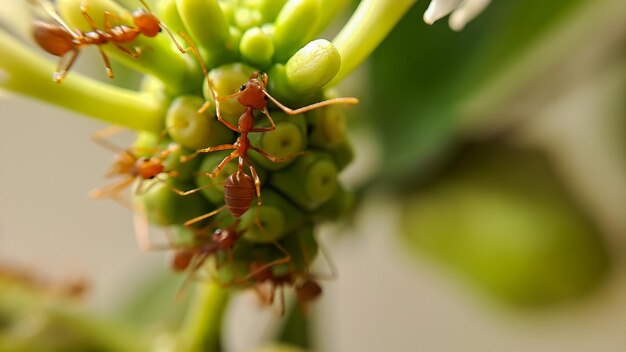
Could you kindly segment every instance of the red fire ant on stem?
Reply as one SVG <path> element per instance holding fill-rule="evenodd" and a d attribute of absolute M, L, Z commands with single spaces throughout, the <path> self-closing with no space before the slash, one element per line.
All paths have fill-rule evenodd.
<path fill-rule="evenodd" d="M 276 126 L 267 109 L 267 100 L 270 100 L 286 113 L 290 115 L 298 115 L 322 107 L 334 104 L 358 104 L 358 98 L 335 98 L 316 103 L 294 110 L 283 105 L 269 94 L 266 89 L 269 76 L 265 73 L 254 72 L 246 83 L 241 86 L 239 92 L 226 96 L 219 96 L 209 78 L 207 78 L 215 102 L 217 119 L 227 127 L 240 135 L 235 143 L 221 145 L 200 149 L 189 156 L 180 158 L 183 162 L 201 153 L 206 153 L 224 150 L 234 150 L 229 156 L 225 157 L 213 171 L 207 175 L 212 178 L 216 177 L 231 160 L 239 158 L 238 171 L 226 178 L 225 189 L 225 206 L 207 214 L 197 217 L 186 222 L 185 225 L 189 225 L 212 216 L 221 211 L 225 207 L 237 218 L 244 214 L 250 207 L 256 189 L 256 194 L 259 207 L 261 203 L 260 181 L 255 168 L 248 158 L 248 151 L 252 149 L 267 159 L 273 162 L 282 162 L 290 160 L 293 156 L 281 158 L 270 155 L 265 151 L 250 144 L 247 133 L 260 132 L 269 132 L 275 130 Z M 237 97 L 239 103 L 245 108 L 236 126 L 222 118 L 220 110 L 220 102 Z M 254 127 L 255 123 L 254 110 L 261 111 L 268 119 L 270 126 L 266 127 Z M 204 113 L 211 104 L 207 101 L 200 109 L 198 113 Z M 244 168 L 247 164 L 252 176 L 245 173 Z"/>
<path fill-rule="evenodd" d="M 135 180 L 139 180 L 135 192 L 138 194 L 146 193 L 156 182 L 167 182 L 162 178 L 157 177 L 163 175 L 174 177 L 178 176 L 178 171 L 167 171 L 163 161 L 177 148 L 169 148 L 161 151 L 150 157 L 139 157 L 136 153 L 129 149 L 122 148 L 107 140 L 107 138 L 121 131 L 121 127 L 113 126 L 98 132 L 92 137 L 94 141 L 103 147 L 115 153 L 117 157 L 106 176 L 108 177 L 121 176 L 121 180 L 101 188 L 91 191 L 90 196 L 97 199 L 109 197 L 117 201 L 126 207 L 132 208 L 121 195 L 122 191 L 130 187 Z M 180 190 L 171 185 L 166 183 L 167 186 L 174 192 L 180 195 L 185 195 L 189 193 L 181 190 Z M 151 180 L 155 182 L 145 187 L 143 187 L 144 182 Z M 166 133 L 163 131 L 162 136 Z"/>
<path fill-rule="evenodd" d="M 81 4 L 81 13 L 91 28 L 90 33 L 71 29 L 55 10 L 51 3 L 40 0 L 28 0 L 32 3 L 41 6 L 47 14 L 55 20 L 57 24 L 39 21 L 34 21 L 34 37 L 39 46 L 51 54 L 61 57 L 57 70 L 52 77 L 56 83 L 62 83 L 77 57 L 81 49 L 86 46 L 93 45 L 97 47 L 103 59 L 108 78 L 113 78 L 113 74 L 108 57 L 101 48 L 105 44 L 110 43 L 123 52 L 134 58 L 139 58 L 142 49 L 135 47 L 132 51 L 122 44 L 133 42 L 140 34 L 149 37 L 154 37 L 164 28 L 181 52 L 185 53 L 184 49 L 179 45 L 169 29 L 151 12 L 144 0 L 139 0 L 146 9 L 136 9 L 132 15 L 135 26 L 134 27 L 121 24 L 113 26 L 112 19 L 120 20 L 117 14 L 105 11 L 104 15 L 105 29 L 98 29 L 95 22 L 87 12 L 88 8 L 85 0 Z M 69 58 L 64 62 L 63 57 L 69 53 Z"/>

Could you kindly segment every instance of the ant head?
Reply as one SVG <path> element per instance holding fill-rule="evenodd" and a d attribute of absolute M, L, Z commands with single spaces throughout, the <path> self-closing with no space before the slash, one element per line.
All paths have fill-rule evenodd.
<path fill-rule="evenodd" d="M 150 12 L 143 9 L 138 9 L 133 12 L 133 17 L 135 25 L 138 27 L 142 34 L 148 37 L 155 37 L 162 30 L 160 22 L 156 16 Z"/>
<path fill-rule="evenodd" d="M 142 158 L 137 161 L 138 166 L 137 168 L 140 176 L 144 179 L 152 179 L 164 171 L 165 168 L 163 164 L 159 159 L 155 158 Z"/>
<path fill-rule="evenodd" d="M 241 86 L 239 90 L 241 94 L 240 94 L 238 99 L 241 104 L 245 106 L 250 106 L 257 110 L 261 110 L 265 108 L 267 104 L 267 98 L 264 92 L 267 84 L 268 78 L 267 74 L 256 71 L 250 76 L 248 81 Z"/>

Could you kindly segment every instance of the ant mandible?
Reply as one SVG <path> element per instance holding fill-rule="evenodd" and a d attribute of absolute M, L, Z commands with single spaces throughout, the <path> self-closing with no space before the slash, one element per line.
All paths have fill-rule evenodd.
<path fill-rule="evenodd" d="M 103 59 L 108 78 L 113 78 L 113 74 L 108 57 L 103 51 L 102 46 L 110 42 L 123 52 L 134 58 L 139 58 L 142 49 L 135 47 L 132 51 L 123 45 L 133 41 L 141 34 L 147 37 L 154 37 L 164 28 L 182 54 L 186 52 L 178 43 L 168 28 L 152 13 L 144 0 L 139 0 L 145 8 L 139 8 L 132 13 L 134 27 L 121 24 L 113 27 L 112 20 L 120 18 L 117 14 L 106 11 L 104 13 L 104 30 L 98 29 L 95 22 L 87 11 L 86 1 L 81 2 L 81 13 L 93 31 L 85 32 L 71 29 L 55 10 L 51 3 L 40 0 L 29 0 L 30 2 L 40 5 L 48 15 L 58 23 L 56 24 L 40 21 L 34 21 L 34 38 L 41 48 L 53 55 L 61 57 L 57 69 L 52 78 L 57 83 L 62 83 L 77 57 L 81 49 L 86 46 L 93 45 L 97 47 Z M 69 57 L 66 61 L 62 58 L 69 53 Z"/>
<path fill-rule="evenodd" d="M 247 133 L 258 132 L 268 132 L 276 130 L 276 125 L 268 111 L 267 104 L 268 98 L 288 115 L 298 115 L 322 107 L 335 104 L 358 104 L 358 98 L 335 98 L 312 104 L 295 110 L 287 107 L 282 104 L 267 92 L 268 75 L 264 73 L 254 72 L 246 83 L 241 86 L 239 92 L 226 96 L 219 96 L 209 78 L 207 78 L 215 102 L 217 119 L 228 128 L 240 135 L 234 144 L 226 144 L 200 149 L 188 156 L 180 158 L 184 161 L 191 159 L 199 154 L 225 150 L 234 150 L 230 155 L 224 158 L 212 172 L 206 175 L 212 178 L 216 177 L 231 160 L 239 157 L 238 170 L 227 178 L 225 184 L 225 206 L 237 219 L 250 208 L 256 189 L 256 194 L 259 206 L 261 205 L 260 182 L 256 170 L 247 157 L 250 148 L 272 162 L 282 162 L 290 160 L 294 156 L 284 157 L 276 157 L 257 147 L 251 145 Z M 220 102 L 231 98 L 237 98 L 239 102 L 245 109 L 236 126 L 224 119 L 221 114 L 220 107 Z M 254 127 L 255 123 L 254 110 L 260 111 L 267 117 L 270 127 Z M 190 220 L 185 223 L 186 226 L 214 215 L 225 207 L 222 207 L 214 211 Z M 208 108 L 211 102 L 206 102 L 197 112 L 204 113 Z M 244 168 L 247 164 L 252 176 L 245 173 Z"/>

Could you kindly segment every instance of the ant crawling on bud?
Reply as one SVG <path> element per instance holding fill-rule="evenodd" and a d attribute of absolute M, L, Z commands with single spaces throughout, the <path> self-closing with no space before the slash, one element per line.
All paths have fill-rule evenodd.
<path fill-rule="evenodd" d="M 226 208 L 237 218 L 244 214 L 250 207 L 256 190 L 258 205 L 261 206 L 260 180 L 254 166 L 249 160 L 248 153 L 250 149 L 258 153 L 270 161 L 278 163 L 290 160 L 298 154 L 282 158 L 276 157 L 257 147 L 252 146 L 247 133 L 275 131 L 276 125 L 268 111 L 267 103 L 269 99 L 288 115 L 298 115 L 322 107 L 335 104 L 358 104 L 358 98 L 335 98 L 312 104 L 295 110 L 287 107 L 271 96 L 267 91 L 268 76 L 266 73 L 254 72 L 246 83 L 241 86 L 239 92 L 226 96 L 218 96 L 217 92 L 209 78 L 207 78 L 215 103 L 217 119 L 228 128 L 240 135 L 235 143 L 219 145 L 198 150 L 194 153 L 188 156 L 181 157 L 181 161 L 187 161 L 202 153 L 207 153 L 225 150 L 234 150 L 231 154 L 224 158 L 212 172 L 206 175 L 212 178 L 216 177 L 231 160 L 239 157 L 238 171 L 228 177 L 225 184 L 225 206 L 214 211 L 190 220 L 184 225 L 189 225 L 212 216 Z M 236 126 L 224 119 L 221 114 L 220 107 L 221 101 L 236 98 L 245 109 Z M 255 127 L 254 110 L 261 111 L 268 119 L 270 126 L 266 127 Z M 200 109 L 198 113 L 204 113 L 211 104 L 207 101 Z M 245 165 L 249 168 L 251 176 L 244 172 Z"/>
<path fill-rule="evenodd" d="M 113 78 L 113 74 L 109 60 L 101 47 L 109 42 L 123 52 L 134 58 L 139 58 L 141 54 L 141 49 L 135 46 L 132 50 L 123 45 L 131 43 L 141 34 L 147 37 L 155 37 L 164 28 L 182 54 L 186 53 L 184 49 L 180 46 L 168 28 L 152 13 L 144 0 L 139 0 L 144 7 L 136 10 L 132 13 L 133 21 L 135 26 L 129 26 L 121 24 L 113 26 L 112 20 L 120 20 L 119 15 L 106 11 L 104 13 L 104 29 L 98 29 L 96 23 L 88 13 L 88 8 L 86 0 L 81 3 L 81 13 L 93 31 L 85 32 L 72 29 L 58 14 L 51 3 L 43 0 L 29 0 L 32 4 L 39 5 L 57 24 L 35 20 L 33 34 L 38 45 L 50 54 L 61 57 L 57 70 L 52 77 L 56 83 L 62 83 L 83 47 L 93 45 L 97 47 L 102 57 L 108 78 Z M 69 57 L 65 60 L 62 59 L 69 53 Z"/>

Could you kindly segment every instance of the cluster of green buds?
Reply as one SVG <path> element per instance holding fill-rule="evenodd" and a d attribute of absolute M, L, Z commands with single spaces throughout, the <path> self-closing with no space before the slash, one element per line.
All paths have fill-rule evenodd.
<path fill-rule="evenodd" d="M 166 0 L 159 1 L 58 0 L 55 7 L 44 0 L 31 0 L 53 23 L 37 35 L 37 42 L 50 53 L 63 56 L 57 69 L 0 30 L 0 46 L 6 49 L 0 60 L 0 87 L 53 103 L 138 132 L 138 139 L 124 154 L 137 161 L 150 160 L 149 171 L 164 171 L 147 177 L 144 171 L 117 164 L 117 173 L 128 173 L 139 178 L 142 186 L 134 195 L 133 207 L 154 225 L 178 228 L 180 243 L 191 249 L 200 229 L 235 229 L 242 238 L 238 249 L 220 267 L 237 267 L 244 272 L 260 262 L 273 263 L 288 258 L 282 265 L 272 266 L 273 276 L 290 275 L 309 276 L 309 266 L 317 251 L 312 229 L 321 221 L 338 219 L 349 210 L 353 202 L 352 196 L 338 180 L 338 175 L 353 159 L 353 150 L 346 136 L 344 106 L 328 105 L 292 117 L 279 102 L 294 108 L 337 97 L 337 93 L 331 89 L 369 55 L 415 1 L 409 0 L 396 1 L 364 0 L 332 42 L 314 38 L 349 4 L 348 0 Z M 198 150 L 229 144 L 236 148 L 242 129 L 233 128 L 249 110 L 238 99 L 239 88 L 258 72 L 267 73 L 268 81 L 262 84 L 270 113 L 276 123 L 275 130 L 249 135 L 254 150 L 247 156 L 256 169 L 258 202 L 240 216 L 225 211 L 204 221 L 191 221 L 205 214 L 215 214 L 224 202 L 224 184 L 247 160 L 229 156 L 230 151 L 213 152 L 194 157 Z M 72 72 L 60 86 L 49 79 L 51 73 L 64 70 L 83 49 L 95 45 L 101 52 L 110 77 L 108 58 L 143 74 L 144 78 L 139 89 L 127 89 L 103 83 Z M 427 16 L 432 21 L 446 14 L 460 4 L 433 2 Z M 256 128 L 267 127 L 269 122 L 257 107 Z M 159 26 L 170 35 L 156 35 L 154 26 Z M 222 121 L 215 115 L 218 96 Z M 254 270 L 243 277 L 253 278 Z M 129 184 L 127 179 L 115 188 Z"/>
<path fill-rule="evenodd" d="M 197 48 L 196 55 L 182 55 L 168 36 L 161 35 L 156 38 L 139 37 L 132 44 L 143 48 L 141 57 L 135 59 L 112 45 L 103 47 L 105 53 L 120 62 L 147 74 L 142 86 L 143 93 L 159 106 L 168 106 L 163 113 L 145 117 L 149 121 L 140 126 L 137 140 L 130 149 L 130 154 L 148 159 L 163 154 L 164 172 L 143 184 L 134 195 L 134 207 L 139 214 L 145 214 L 151 224 L 177 228 L 176 247 L 194 248 L 199 229 L 219 230 L 229 227 L 236 218 L 226 210 L 204 221 L 182 226 L 191 219 L 214 211 L 224 205 L 224 185 L 226 178 L 237 171 L 238 157 L 231 160 L 215 178 L 207 176 L 233 151 L 211 152 L 189 160 L 185 158 L 200 149 L 234 143 L 239 135 L 216 119 L 215 96 L 223 97 L 237 93 L 254 72 L 268 72 L 267 92 L 288 106 L 297 107 L 336 96 L 335 91 L 323 89 L 337 74 L 341 65 L 340 54 L 333 44 L 323 39 L 312 40 L 334 15 L 333 11 L 322 11 L 321 2 L 316 0 L 292 1 L 249 1 L 161 0 L 154 10 L 156 17 L 174 33 L 179 33 L 178 42 Z M 222 274 L 234 276 L 220 281 L 233 283 L 236 277 L 254 278 L 250 268 L 259 263 L 283 263 L 269 267 L 272 277 L 305 275 L 318 250 L 312 230 L 320 221 L 338 219 L 348 211 L 352 203 L 352 195 L 338 182 L 338 174 L 353 158 L 352 146 L 346 137 L 344 107 L 339 105 L 325 106 L 300 115 L 289 116 L 269 103 L 269 112 L 276 123 L 276 130 L 249 134 L 251 144 L 272 156 L 289 160 L 274 163 L 253 150 L 248 155 L 261 180 L 261 202 L 257 202 L 236 221 L 236 230 L 241 236 L 231 255 L 216 256 Z M 86 32 L 91 29 L 81 13 L 82 4 L 100 28 L 106 28 L 104 13 L 113 13 L 132 27 L 132 13 L 112 0 L 60 0 L 58 4 L 59 12 L 70 26 Z M 220 103 L 220 113 L 226 121 L 235 126 L 246 108 L 234 97 Z M 257 111 L 256 127 L 268 127 L 268 120 Z M 171 189 L 197 192 L 182 195 Z M 211 106 L 203 112 L 198 112 L 205 102 Z M 202 66 L 209 67 L 208 76 L 203 76 Z M 64 84 L 72 84 L 71 74 Z"/>

